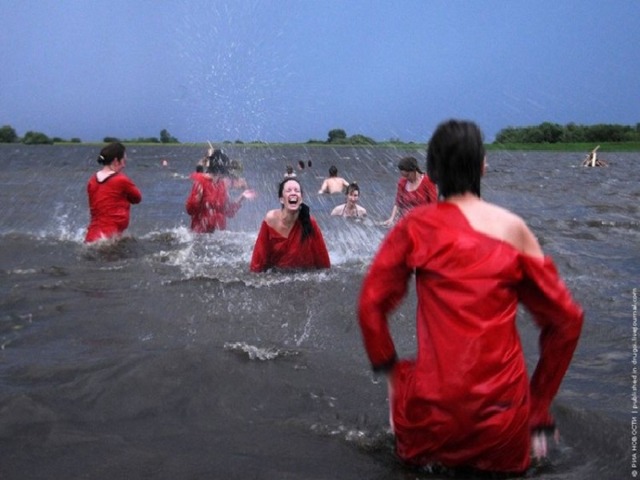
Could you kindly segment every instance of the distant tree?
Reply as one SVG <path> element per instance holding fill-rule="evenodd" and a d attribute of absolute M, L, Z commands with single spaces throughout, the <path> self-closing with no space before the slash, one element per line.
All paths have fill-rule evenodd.
<path fill-rule="evenodd" d="M 167 143 L 179 143 L 179 141 L 174 137 L 169 134 L 168 130 L 164 129 L 160 131 L 160 143 L 166 144 Z"/>
<path fill-rule="evenodd" d="M 344 129 L 333 129 L 328 132 L 328 138 L 327 143 L 339 143 L 344 142 L 345 139 L 346 141 L 347 135 Z"/>
<path fill-rule="evenodd" d="M 112 137 L 106 136 L 108 137 L 104 137 L 103 140 L 104 143 L 108 143 L 119 142 L 120 140 L 120 139 L 116 137 Z"/>
<path fill-rule="evenodd" d="M 28 131 L 22 139 L 22 143 L 29 145 L 42 144 L 54 144 L 53 140 L 43 133 L 39 132 L 32 131 Z"/>
<path fill-rule="evenodd" d="M 364 136 L 364 135 L 357 134 L 350 137 L 349 138 L 347 143 L 357 145 L 375 145 L 376 143 L 377 142 L 369 137 Z"/>
<path fill-rule="evenodd" d="M 562 136 L 563 131 L 562 127 L 558 124 L 549 122 L 544 122 L 538 127 L 541 133 L 543 143 L 555 143 L 559 142 Z"/>
<path fill-rule="evenodd" d="M 5 125 L 0 128 L 0 143 L 14 143 L 19 140 L 18 136 L 14 128 L 9 125 Z"/>
<path fill-rule="evenodd" d="M 81 139 L 77 137 L 74 137 L 70 139 L 70 143 L 82 143 Z"/>

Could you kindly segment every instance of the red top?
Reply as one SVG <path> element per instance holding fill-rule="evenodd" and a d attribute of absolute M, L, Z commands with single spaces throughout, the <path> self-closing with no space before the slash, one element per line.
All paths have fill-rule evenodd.
<path fill-rule="evenodd" d="M 437 192 L 435 184 L 424 174 L 420 183 L 417 189 L 413 191 L 409 191 L 406 189 L 408 180 L 404 177 L 401 177 L 398 182 L 395 202 L 398 207 L 400 217 L 404 216 L 408 211 L 417 206 L 435 203 L 437 199 Z"/>
<path fill-rule="evenodd" d="M 274 267 L 282 269 L 314 269 L 330 268 L 330 258 L 321 232 L 314 218 L 310 218 L 315 232 L 302 241 L 302 226 L 300 220 L 296 221 L 287 238 L 283 236 L 263 221 L 255 244 L 250 266 L 250 270 L 254 272 L 260 272 Z"/>
<path fill-rule="evenodd" d="M 388 235 L 376 256 L 364 281 L 359 302 L 359 320 L 367 353 L 374 368 L 394 365 L 391 374 L 391 401 L 397 453 L 404 460 L 415 464 L 440 463 L 448 467 L 462 466 L 491 471 L 522 472 L 529 466 L 531 429 L 551 427 L 554 422 L 549 409 L 572 357 L 581 329 L 583 313 L 559 277 L 551 259 L 526 256 L 509 244 L 474 230 L 456 205 L 444 202 L 412 210 Z M 394 364 L 396 352 L 387 322 L 388 317 L 407 292 L 408 282 L 415 275 L 417 297 L 417 359 Z M 525 305 L 540 328 L 540 358 L 529 385 L 525 360 L 515 322 L 519 301 Z"/>
<path fill-rule="evenodd" d="M 209 233 L 217 230 L 222 230 L 226 229 L 226 218 L 234 216 L 241 206 L 241 202 L 230 202 L 228 198 L 227 191 L 224 181 L 220 179 L 214 180 L 208 175 L 201 173 L 195 173 L 191 175 L 193 182 L 193 186 L 185 206 L 187 212 L 191 217 L 191 230 L 198 233 Z"/>
<path fill-rule="evenodd" d="M 130 205 L 140 203 L 142 198 L 140 191 L 130 179 L 123 173 L 114 173 L 102 181 L 98 181 L 97 175 L 93 175 L 88 183 L 87 188 L 91 219 L 84 242 L 92 242 L 104 238 L 108 238 L 120 234 L 128 227 L 130 218 Z"/>

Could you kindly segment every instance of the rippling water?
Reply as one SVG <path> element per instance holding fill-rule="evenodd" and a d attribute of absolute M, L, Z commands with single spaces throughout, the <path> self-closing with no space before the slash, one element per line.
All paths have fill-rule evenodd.
<path fill-rule="evenodd" d="M 0 145 L 0 479 L 113 478 L 407 479 L 440 477 L 407 469 L 394 459 L 387 422 L 386 387 L 370 374 L 356 322 L 355 305 L 362 277 L 386 230 L 376 225 L 390 214 L 397 178 L 395 162 L 407 152 L 391 149 L 341 148 L 228 148 L 229 155 L 244 162 L 246 180 L 260 194 L 254 202 L 246 203 L 224 232 L 192 236 L 183 206 L 191 186 L 188 178 L 203 150 L 195 147 L 129 147 L 127 173 L 142 190 L 143 203 L 132 208 L 131 226 L 121 241 L 97 247 L 82 244 L 88 217 L 85 183 L 96 169 L 97 147 Z M 633 291 L 640 285 L 639 234 L 640 154 L 607 154 L 610 169 L 581 169 L 582 153 L 495 152 L 489 154 L 489 169 L 483 185 L 483 197 L 520 213 L 531 226 L 587 314 L 583 337 L 554 406 L 562 436 L 548 464 L 527 474 L 535 478 L 580 479 L 627 479 L 631 473 L 631 375 Z M 247 266 L 263 213 L 278 205 L 275 187 L 287 166 L 300 160 L 314 162 L 300 174 L 307 200 L 325 235 L 333 266 L 323 272 L 250 274 Z M 371 216 L 366 222 L 352 222 L 327 215 L 343 196 L 318 196 L 317 190 L 332 163 L 347 180 L 357 180 L 362 189 L 361 202 Z M 411 294 L 393 317 L 393 329 L 401 355 L 413 354 L 415 298 Z M 536 361 L 536 332 L 524 311 L 519 323 L 530 366 Z M 423 162 L 424 150 L 414 152 Z"/>

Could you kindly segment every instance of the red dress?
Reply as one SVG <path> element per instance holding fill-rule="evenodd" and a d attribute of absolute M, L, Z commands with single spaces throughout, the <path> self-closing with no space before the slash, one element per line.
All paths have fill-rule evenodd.
<path fill-rule="evenodd" d="M 120 234 L 128 227 L 130 218 L 130 205 L 140 203 L 142 198 L 140 191 L 130 179 L 123 173 L 114 173 L 102 181 L 98 180 L 97 175 L 93 175 L 88 183 L 87 188 L 91 219 L 84 242 L 92 242 L 104 238 L 108 238 Z"/>
<path fill-rule="evenodd" d="M 416 190 L 412 191 L 408 191 L 406 188 L 408 182 L 407 178 L 401 177 L 398 182 L 395 202 L 399 210 L 399 216 L 402 217 L 410 210 L 415 207 L 432 203 L 435 203 L 437 199 L 437 192 L 435 184 L 424 174 L 420 184 Z"/>
<path fill-rule="evenodd" d="M 263 220 L 254 248 L 250 266 L 250 270 L 254 272 L 261 272 L 273 267 L 284 269 L 315 269 L 330 268 L 330 258 L 321 232 L 314 218 L 310 217 L 314 232 L 303 241 L 302 236 L 303 230 L 300 221 L 296 221 L 288 237 L 284 237 Z"/>
<path fill-rule="evenodd" d="M 186 211 L 191 217 L 191 230 L 198 233 L 210 233 L 216 230 L 226 230 L 226 217 L 233 217 L 241 206 L 241 202 L 230 202 L 228 198 L 227 191 L 224 181 L 220 179 L 214 180 L 206 174 L 199 173 L 195 173 L 191 175 L 193 182 L 192 189 L 186 203 Z"/>
<path fill-rule="evenodd" d="M 572 299 L 550 258 L 535 258 L 522 254 L 511 245 L 474 230 L 457 206 L 445 202 L 412 210 L 388 235 L 376 256 L 364 281 L 359 302 L 359 320 L 367 353 L 374 368 L 391 367 L 391 411 L 398 455 L 407 462 L 421 465 L 436 463 L 449 467 L 464 466 L 488 471 L 521 472 L 530 466 L 530 430 L 554 426 L 550 406 L 571 360 L 581 330 L 583 311 Z M 408 282 L 415 275 L 417 297 L 417 359 L 395 363 L 396 352 L 386 319 L 407 292 Z M 525 360 L 515 322 L 519 301 L 526 306 L 540 328 L 540 359 L 529 384 Z"/>

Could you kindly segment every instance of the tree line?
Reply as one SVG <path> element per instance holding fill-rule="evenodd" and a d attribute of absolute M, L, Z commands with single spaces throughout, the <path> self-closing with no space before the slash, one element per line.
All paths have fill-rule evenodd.
<path fill-rule="evenodd" d="M 617 142 L 640 142 L 640 122 L 633 126 L 614 124 L 581 125 L 570 123 L 563 126 L 556 123 L 544 122 L 536 126 L 508 127 L 500 130 L 496 136 L 494 144 L 592 143 Z M 46 144 L 63 143 L 82 143 L 78 137 L 67 140 L 57 137 L 50 137 L 41 132 L 29 131 L 21 138 L 11 125 L 0 126 L 0 143 Z M 307 144 L 360 145 L 377 145 L 378 143 L 372 138 L 359 134 L 348 136 L 345 130 L 340 128 L 334 128 L 328 132 L 327 140 L 308 140 Z M 122 139 L 111 136 L 104 137 L 103 142 L 108 143 L 116 141 L 135 143 L 152 143 L 165 144 L 180 143 L 178 139 L 172 136 L 166 129 L 162 129 L 158 137 L 143 137 L 128 139 Z M 399 139 L 393 138 L 382 143 L 389 144 L 405 144 Z M 243 144 L 241 140 L 236 140 L 235 144 Z M 224 141 L 225 145 L 232 142 Z M 251 143 L 266 143 L 259 141 Z"/>
<path fill-rule="evenodd" d="M 563 126 L 556 123 L 544 122 L 536 126 L 516 127 L 508 127 L 500 130 L 496 136 L 494 144 L 507 144 L 522 143 L 527 144 L 550 143 L 577 143 L 634 142 L 640 141 L 640 122 L 634 126 L 611 124 L 579 125 L 574 123 L 570 123 Z"/>
<path fill-rule="evenodd" d="M 60 143 L 82 143 L 81 139 L 76 137 L 66 140 L 59 137 L 50 137 L 41 132 L 31 131 L 26 132 L 24 136 L 20 137 L 11 125 L 5 125 L 0 128 L 0 143 L 20 143 L 28 145 L 38 145 Z M 166 129 L 162 129 L 159 137 L 142 137 L 130 139 L 122 139 L 111 136 L 103 137 L 103 143 L 109 143 L 119 141 L 123 142 L 138 143 L 160 143 L 164 144 L 173 143 L 180 143 L 177 138 L 173 137 Z"/>

